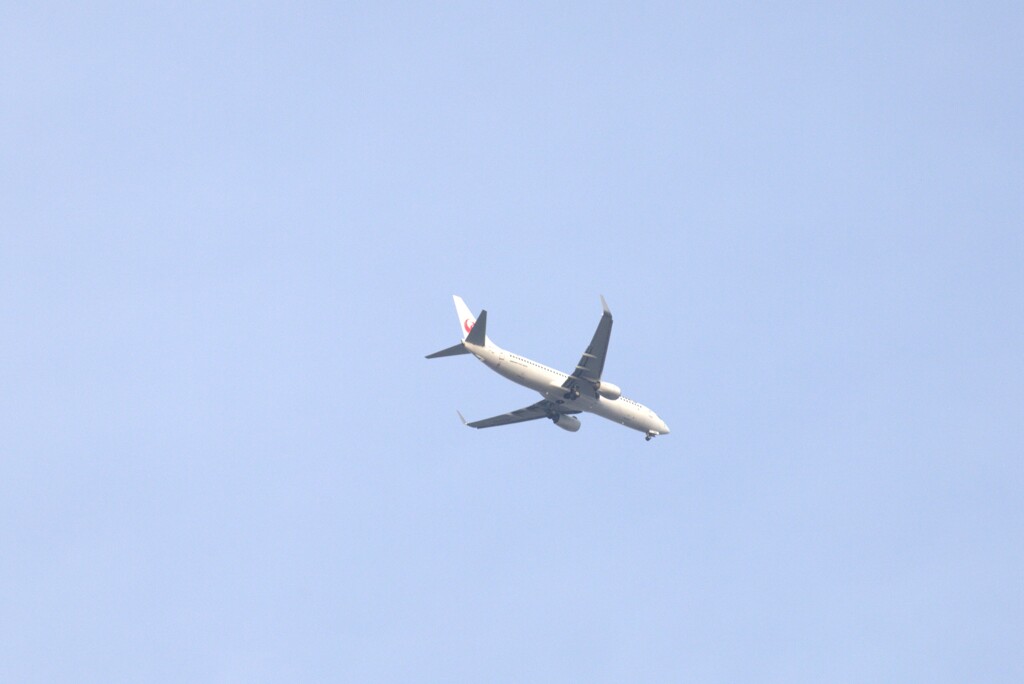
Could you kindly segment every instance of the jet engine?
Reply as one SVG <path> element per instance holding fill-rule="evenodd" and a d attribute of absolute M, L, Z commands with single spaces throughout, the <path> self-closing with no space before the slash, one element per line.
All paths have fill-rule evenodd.
<path fill-rule="evenodd" d="M 581 422 L 573 416 L 564 414 L 557 414 L 552 420 L 554 424 L 563 429 L 572 432 L 577 432 L 581 426 Z"/>
<path fill-rule="evenodd" d="M 621 395 L 621 388 L 611 382 L 601 381 L 597 385 L 597 392 L 602 397 L 609 400 L 617 400 Z"/>

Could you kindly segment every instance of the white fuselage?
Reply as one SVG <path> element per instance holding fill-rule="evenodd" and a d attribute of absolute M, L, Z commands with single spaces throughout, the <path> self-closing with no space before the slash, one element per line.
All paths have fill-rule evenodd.
<path fill-rule="evenodd" d="M 515 382 L 538 392 L 546 399 L 571 409 L 595 414 L 620 424 L 648 434 L 669 434 L 669 427 L 651 409 L 624 396 L 613 400 L 598 396 L 592 397 L 584 394 L 574 399 L 565 399 L 566 390 L 563 386 L 569 375 L 503 349 L 488 340 L 485 346 L 466 343 L 466 348 L 483 363 L 499 374 Z"/>

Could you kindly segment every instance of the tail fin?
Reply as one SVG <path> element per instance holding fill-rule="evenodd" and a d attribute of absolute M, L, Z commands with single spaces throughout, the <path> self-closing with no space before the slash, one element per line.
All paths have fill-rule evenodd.
<path fill-rule="evenodd" d="M 461 297 L 453 294 L 453 298 L 459 319 L 462 340 L 465 340 L 476 323 L 476 319 L 472 314 L 470 310 Z"/>

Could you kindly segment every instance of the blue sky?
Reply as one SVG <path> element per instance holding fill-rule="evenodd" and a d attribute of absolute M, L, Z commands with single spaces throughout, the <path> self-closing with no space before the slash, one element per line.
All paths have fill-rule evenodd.
<path fill-rule="evenodd" d="M 1018 682 L 1024 679 L 1024 233 L 1024 12 L 1017 3 L 400 4 L 24 3 L 0 8 L 0 312 L 0 680 L 24 682 L 533 681 Z M 535 397 L 467 358 L 422 359 L 459 339 L 451 293 L 489 311 L 488 333 L 501 346 L 567 370 L 591 338 L 604 293 L 616 318 L 605 376 L 666 419 L 673 434 L 653 441 L 591 416 L 575 435 L 542 422 L 478 432 L 460 426 L 455 408 L 476 419 L 527 405 Z"/>

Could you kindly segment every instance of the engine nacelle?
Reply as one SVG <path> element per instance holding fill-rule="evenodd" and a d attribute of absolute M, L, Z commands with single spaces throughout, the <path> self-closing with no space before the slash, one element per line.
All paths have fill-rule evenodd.
<path fill-rule="evenodd" d="M 617 400 L 621 395 L 621 388 L 612 383 L 604 381 L 600 381 L 597 386 L 597 392 L 602 397 L 609 400 Z"/>
<path fill-rule="evenodd" d="M 560 414 L 551 420 L 553 420 L 554 424 L 563 429 L 572 432 L 577 432 L 581 426 L 581 422 L 573 416 L 564 414 Z"/>

